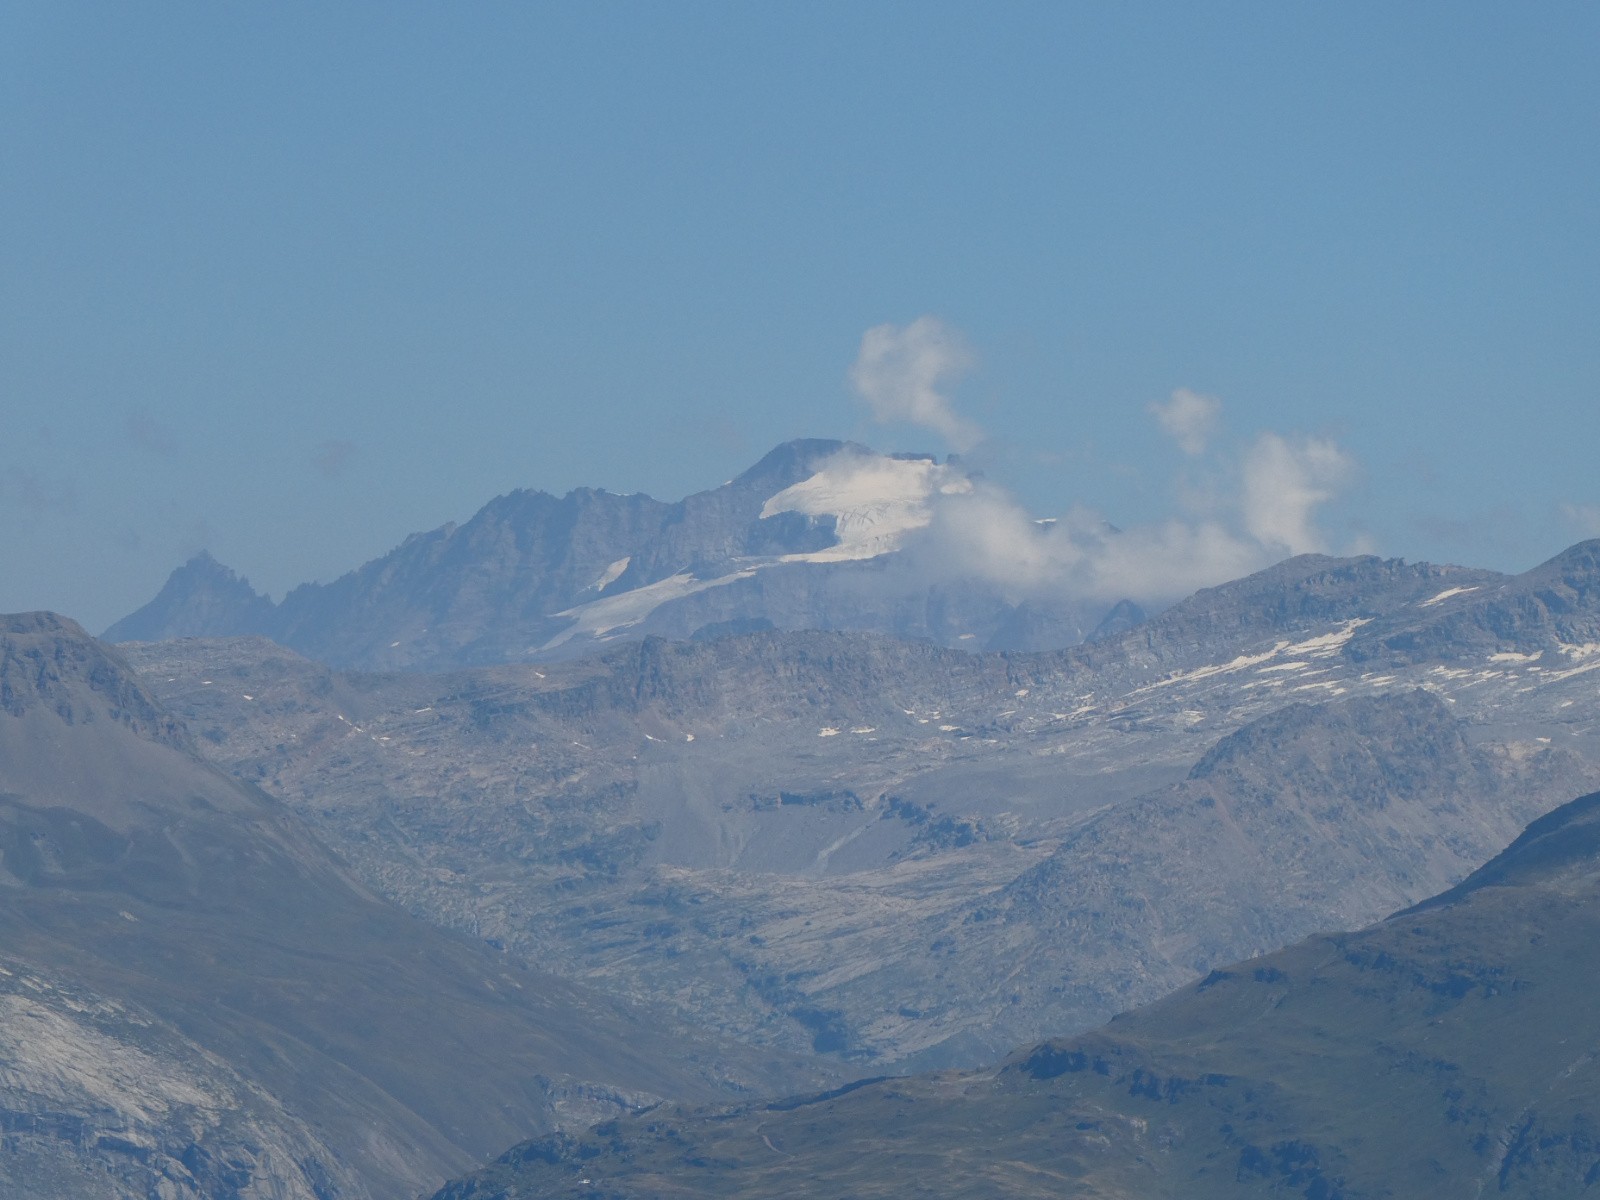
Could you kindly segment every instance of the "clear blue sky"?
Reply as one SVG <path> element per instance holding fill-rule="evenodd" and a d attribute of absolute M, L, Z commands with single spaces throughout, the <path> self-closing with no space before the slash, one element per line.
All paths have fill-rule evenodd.
<path fill-rule="evenodd" d="M 1269 430 L 1331 436 L 1361 467 L 1324 520 L 1333 537 L 1393 555 L 1523 569 L 1600 526 L 1600 6 L 1585 4 L 403 4 L 78 4 L 51 0 L 0 10 L 0 611 L 49 606 L 98 628 L 149 599 L 173 566 L 204 545 L 269 592 L 341 572 L 510 488 L 599 486 L 672 498 L 719 483 L 789 436 L 851 436 L 887 449 L 946 449 L 929 430 L 875 424 L 845 379 L 866 328 L 932 314 L 964 334 L 979 361 L 954 400 L 989 437 L 978 455 L 1039 515 L 1087 501 L 1122 525 L 1172 512 L 1184 460 L 1148 412 L 1180 386 L 1221 399 L 1226 442 Z"/>

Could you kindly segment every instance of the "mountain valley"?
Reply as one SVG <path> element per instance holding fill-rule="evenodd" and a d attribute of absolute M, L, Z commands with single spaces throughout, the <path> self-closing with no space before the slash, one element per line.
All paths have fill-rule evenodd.
<path fill-rule="evenodd" d="M 276 606 L 206 556 L 179 570 L 153 604 L 112 628 L 113 649 L 45 613 L 6 618 L 0 753 L 3 854 L 6 1178 L 43 1196 L 388 1200 L 428 1188 L 521 1138 L 536 1140 L 441 1196 L 775 1194 L 813 1168 L 856 1195 L 899 1194 L 879 1169 L 886 1119 L 941 1143 L 888 1155 L 945 1180 L 931 1193 L 1116 1196 L 1228 1194 L 1219 1180 L 1322 1197 L 1366 1195 L 1354 1133 L 1312 1103 L 1262 1107 L 1302 1051 L 1288 1034 L 1255 1052 L 1217 1042 L 1218 1067 L 1149 1014 L 1209 1012 L 1225 1031 L 1239 960 L 1279 953 L 1251 979 L 1313 981 L 1319 997 L 1353 986 L 1325 962 L 1326 929 L 1363 927 L 1458 885 L 1543 815 L 1600 784 L 1600 541 L 1583 542 L 1522 575 L 1370 557 L 1300 556 L 1146 614 L 1134 604 L 1029 595 L 927 572 L 922 541 L 945 494 L 976 485 L 959 465 L 814 441 L 781 447 L 736 481 L 673 505 L 601 492 L 512 494 L 329 585 L 300 588 Z M 1002 1161 L 958 1135 L 953 1097 L 1008 1148 Z M 1117 1093 L 1189 1105 L 1156 1132 Z M 866 1075 L 905 1077 L 805 1101 L 769 1097 Z M 1482 1065 L 1477 1153 L 1503 1135 Z M 1416 1003 L 1392 988 L 1383 1003 L 1403 1022 Z M 704 1134 L 695 1105 L 730 1109 Z M 588 1163 L 619 1183 L 593 1191 Z M 751 1136 L 776 1160 L 747 1159 Z"/>
<path fill-rule="evenodd" d="M 656 1003 L 717 1034 L 876 1067 L 975 1065 L 1029 1039 L 1088 1027 L 1228 962 L 1328 928 L 1360 925 L 1448 886 L 1487 859 L 1529 820 L 1600 782 L 1595 696 L 1600 679 L 1600 543 L 1590 542 L 1520 577 L 1371 559 L 1302 558 L 1197 596 L 1112 638 L 1050 654 L 975 654 L 861 634 L 768 632 L 686 643 L 648 641 L 581 661 L 433 674 L 340 674 L 261 640 L 186 640 L 124 647 L 152 690 L 194 727 L 213 761 L 285 798 L 376 889 L 421 916 L 626 998 Z"/>
<path fill-rule="evenodd" d="M 437 1194 L 436 1200 L 794 1196 L 1082 1197 L 1086 1200 L 1206 1200 L 1211 1197 L 1297 1196 L 1312 1200 L 1500 1195 L 1525 1200 L 1586 1195 L 1600 1180 L 1597 1104 L 1600 1088 L 1600 1010 L 1594 1005 L 1595 945 L 1600 938 L 1600 793 L 1570 803 L 1534 823 L 1514 844 L 1458 887 L 1359 932 L 1320 935 L 1278 952 L 1213 971 L 1196 983 L 1080 1037 L 1047 1040 L 982 1071 L 872 1080 L 821 1095 L 706 1112 L 661 1106 L 575 1134 L 526 1143 Z"/>
<path fill-rule="evenodd" d="M 524 1132 L 585 1124 L 653 1097 L 769 1093 L 819 1075 L 811 1064 L 719 1043 L 415 920 L 356 883 L 301 821 L 257 788 L 225 776 L 199 758 L 190 732 L 148 694 L 121 657 L 61 617 L 28 614 L 0 619 L 0 1127 L 0 1191 L 47 1200 L 222 1200 L 406 1200 Z"/>

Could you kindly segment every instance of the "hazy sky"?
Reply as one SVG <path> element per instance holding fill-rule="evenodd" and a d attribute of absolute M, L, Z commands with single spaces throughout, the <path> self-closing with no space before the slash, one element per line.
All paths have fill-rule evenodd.
<path fill-rule="evenodd" d="M 1329 546 L 1522 570 L 1600 526 L 1600 5 L 1586 4 L 602 4 L 81 5 L 54 0 L 0 9 L 0 610 L 53 607 L 98 629 L 150 598 L 173 566 L 203 546 L 269 592 L 336 575 L 511 488 L 598 486 L 671 498 L 720 483 L 790 436 L 850 436 L 885 449 L 968 449 L 990 477 L 1039 516 L 1087 503 L 1120 525 L 1147 525 L 1194 506 L 1275 447 L 1323 454 L 1333 501 L 1320 514 Z M 940 330 L 932 398 L 876 375 L 884 330 Z"/>

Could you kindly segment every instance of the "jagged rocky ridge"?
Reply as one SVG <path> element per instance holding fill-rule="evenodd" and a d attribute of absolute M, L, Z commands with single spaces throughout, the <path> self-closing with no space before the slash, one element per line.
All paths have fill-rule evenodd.
<path fill-rule="evenodd" d="M 394 550 L 330 583 L 301 585 L 275 605 L 205 553 L 177 569 L 150 604 L 112 625 L 104 636 L 114 642 L 258 634 L 331 665 L 364 669 L 419 669 L 570 658 L 611 642 L 655 635 L 683 638 L 777 628 L 867 630 L 967 647 L 1038 648 L 1075 644 L 1099 629 L 1110 605 L 1041 594 L 1019 601 L 977 578 L 939 581 L 906 552 L 943 491 L 971 488 L 961 468 L 922 456 L 883 456 L 851 443 L 804 439 L 780 446 L 735 480 L 675 503 L 584 488 L 560 497 L 526 489 L 495 498 L 465 523 L 414 535 Z M 1137 611 L 1124 604 L 1102 632 L 1123 628 Z"/>
<path fill-rule="evenodd" d="M 510 961 L 479 943 L 445 934 L 371 895 L 282 804 L 200 760 L 190 731 L 155 699 L 119 655 L 50 613 L 0 617 L 0 1128 L 0 1192 L 46 1200 L 106 1197 L 115 1200 L 406 1200 L 529 1128 L 579 1124 L 654 1096 L 775 1087 L 803 1065 L 739 1052 Z"/>
<path fill-rule="evenodd" d="M 1600 1184 L 1600 1010 L 1593 1002 L 1600 941 L 1600 794 L 1593 793 L 1535 822 L 1512 846 L 1458 887 L 1359 933 L 1320 935 L 1283 951 L 1213 971 L 1196 984 L 1080 1037 L 1052 1040 L 1022 1051 L 994 1069 L 872 1081 L 821 1095 L 707 1113 L 663 1106 L 580 1133 L 520 1144 L 492 1165 L 441 1190 L 434 1200 L 755 1198 L 802 1195 L 1083 1198 L 1087 1200 L 1177 1200 L 1292 1195 L 1314 1200 L 1370 1200 L 1394 1196 L 1552 1198 L 1582 1195 Z"/>
<path fill-rule="evenodd" d="M 1524 577 L 1374 559 L 1300 558 L 1193 598 L 1106 641 L 1053 654 L 977 655 L 863 635 L 772 632 L 692 644 L 651 641 L 581 662 L 428 675 L 341 675 L 261 641 L 193 641 L 128 648 L 153 687 L 200 731 L 208 755 L 287 797 L 373 886 L 421 914 L 624 995 L 666 1002 L 688 1019 L 752 1042 L 823 1051 L 861 1064 L 973 1064 L 1031 1037 L 1086 1027 L 1227 961 L 1333 926 L 1359 924 L 1441 889 L 1483 861 L 1526 821 L 1597 781 L 1600 647 L 1596 543 L 1584 543 Z"/>

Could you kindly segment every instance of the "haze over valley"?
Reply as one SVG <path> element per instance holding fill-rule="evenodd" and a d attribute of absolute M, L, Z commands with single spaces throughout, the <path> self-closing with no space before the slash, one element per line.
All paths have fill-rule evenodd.
<path fill-rule="evenodd" d="M 1212 1200 L 1568 1200 L 1600 1191 L 1600 355 L 1600 9 L 1588 5 L 1308 6 L 857 4 L 113 6 L 64 0 L 10 6 L 0 47 L 0 1124 L 0 1196 L 43 1200 Z"/>

